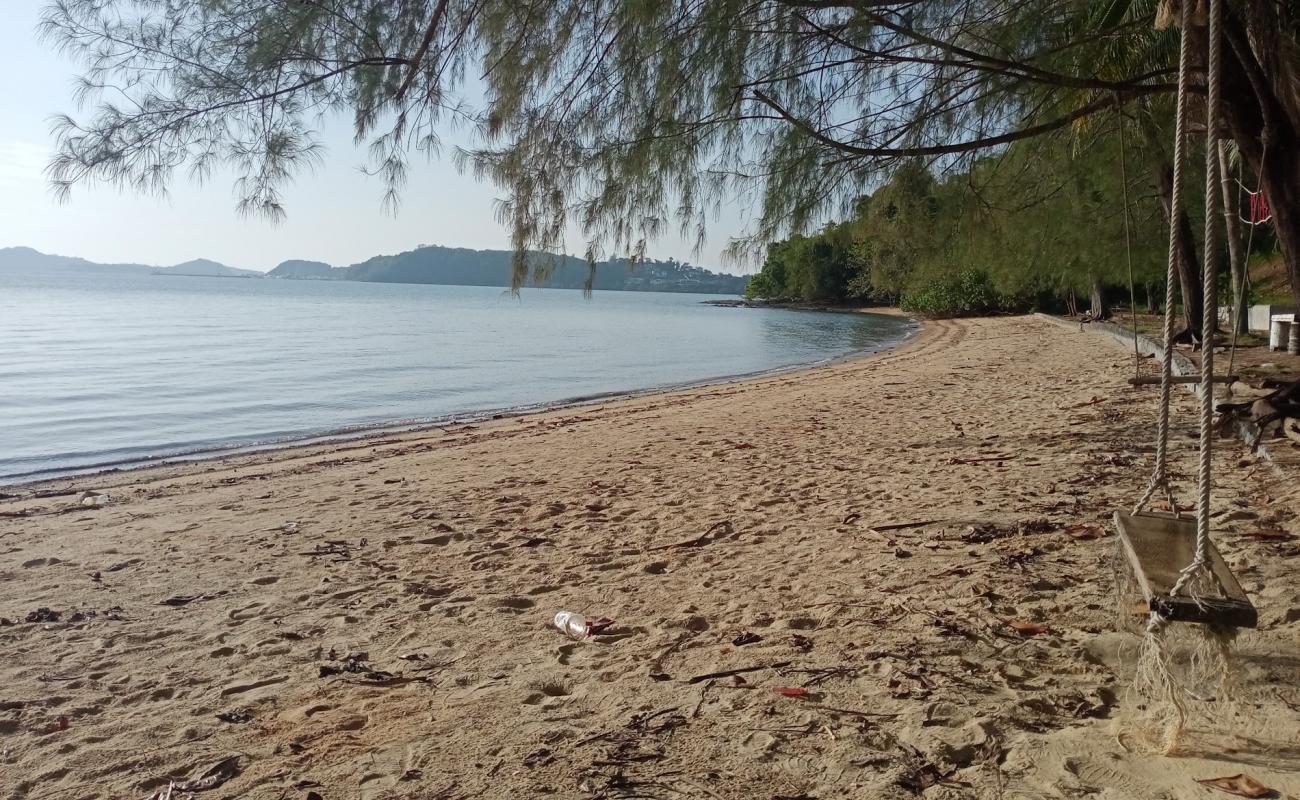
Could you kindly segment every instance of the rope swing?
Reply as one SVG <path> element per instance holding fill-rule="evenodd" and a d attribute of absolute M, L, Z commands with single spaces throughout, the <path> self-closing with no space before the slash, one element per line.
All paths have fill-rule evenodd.
<path fill-rule="evenodd" d="M 1184 199 L 1182 181 L 1187 127 L 1191 40 L 1195 0 L 1182 0 L 1179 66 L 1163 342 L 1155 462 L 1146 489 L 1130 513 L 1115 513 L 1120 542 L 1149 609 L 1134 688 L 1149 698 L 1153 710 L 1163 721 L 1163 751 L 1175 750 L 1186 719 L 1185 695 L 1195 697 L 1178 677 L 1165 637 L 1170 622 L 1198 622 L 1203 635 L 1200 649 L 1189 658 L 1193 669 L 1213 664 L 1225 694 L 1230 667 L 1230 644 L 1238 627 L 1254 627 L 1257 613 L 1211 542 L 1210 517 L 1214 423 L 1213 388 L 1215 382 L 1213 337 L 1217 320 L 1217 261 L 1222 198 L 1218 188 L 1222 0 L 1209 0 L 1205 149 L 1205 221 L 1202 269 L 1203 293 L 1200 372 L 1197 384 L 1199 436 L 1195 521 L 1181 517 L 1169 477 L 1168 446 L 1172 387 L 1175 290 L 1179 249 L 1176 222 L 1183 214 Z M 1146 510 L 1157 491 L 1167 498 L 1171 513 L 1163 514 Z"/>

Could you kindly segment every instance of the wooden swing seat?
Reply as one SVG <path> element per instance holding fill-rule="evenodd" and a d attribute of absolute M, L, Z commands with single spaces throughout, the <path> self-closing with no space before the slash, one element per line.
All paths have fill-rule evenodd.
<path fill-rule="evenodd" d="M 1219 589 L 1218 596 L 1202 597 L 1198 600 L 1169 594 L 1183 568 L 1193 560 L 1196 540 L 1196 518 L 1155 512 L 1144 512 L 1136 515 L 1115 511 L 1114 519 L 1125 553 L 1132 567 L 1140 589 L 1151 610 L 1172 621 L 1250 628 L 1257 626 L 1257 611 L 1213 544 L 1209 545 L 1210 567 Z"/>

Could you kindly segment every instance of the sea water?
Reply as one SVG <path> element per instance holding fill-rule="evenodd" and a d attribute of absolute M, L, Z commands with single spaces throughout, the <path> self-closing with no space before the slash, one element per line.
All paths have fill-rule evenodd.
<path fill-rule="evenodd" d="M 105 275 L 89 271 L 54 275 L 0 270 L 0 483 L 80 471 L 143 463 L 164 458 L 282 443 L 339 432 L 408 425 L 758 373 L 890 347 L 908 336 L 912 326 L 904 319 L 879 315 L 717 307 L 702 294 L 599 292 L 588 298 L 578 291 L 525 289 L 517 297 L 498 288 L 294 280 Z"/>

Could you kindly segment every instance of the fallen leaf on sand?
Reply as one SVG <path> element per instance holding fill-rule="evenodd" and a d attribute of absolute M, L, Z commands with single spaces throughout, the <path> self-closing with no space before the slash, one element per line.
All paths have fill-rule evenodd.
<path fill-rule="evenodd" d="M 787 697 L 803 697 L 808 695 L 808 690 L 800 687 L 773 687 L 772 691 L 777 694 Z"/>
<path fill-rule="evenodd" d="M 1196 783 L 1230 794 L 1243 797 L 1254 798 L 1266 797 L 1272 794 L 1272 790 L 1250 776 L 1243 774 L 1209 779 L 1198 779 Z"/>
<path fill-rule="evenodd" d="M 1051 630 L 1049 626 L 1041 624 L 1026 622 L 1018 620 L 1007 620 L 1003 623 L 1023 636 L 1028 637 L 1047 633 Z"/>
<path fill-rule="evenodd" d="M 1099 525 L 1081 524 L 1076 524 L 1063 529 L 1066 534 L 1074 539 L 1082 541 L 1098 539 L 1106 537 L 1106 532 L 1105 528 Z"/>
<path fill-rule="evenodd" d="M 1287 541 L 1295 538 L 1295 536 L 1287 531 L 1280 529 L 1258 529 L 1241 534 L 1245 537 L 1261 541 Z"/>

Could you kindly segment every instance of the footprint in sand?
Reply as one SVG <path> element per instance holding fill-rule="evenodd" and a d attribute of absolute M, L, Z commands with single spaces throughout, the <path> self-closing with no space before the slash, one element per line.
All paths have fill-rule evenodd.
<path fill-rule="evenodd" d="M 536 601 L 527 598 L 519 597 L 508 597 L 504 598 L 499 598 L 494 601 L 498 611 L 510 611 L 521 612 L 536 606 Z"/>
<path fill-rule="evenodd" d="M 521 702 L 526 705 L 556 705 L 572 693 L 571 687 L 563 681 L 545 681 L 530 686 L 531 691 Z"/>
<path fill-rule="evenodd" d="M 240 608 L 231 610 L 227 615 L 230 620 L 237 622 L 242 622 L 260 616 L 262 610 L 265 606 L 261 603 L 256 603 Z"/>
<path fill-rule="evenodd" d="M 289 679 L 289 675 L 281 675 L 247 683 L 235 684 L 229 686 L 221 691 L 221 696 L 226 697 L 244 693 L 269 686 L 285 682 Z"/>

